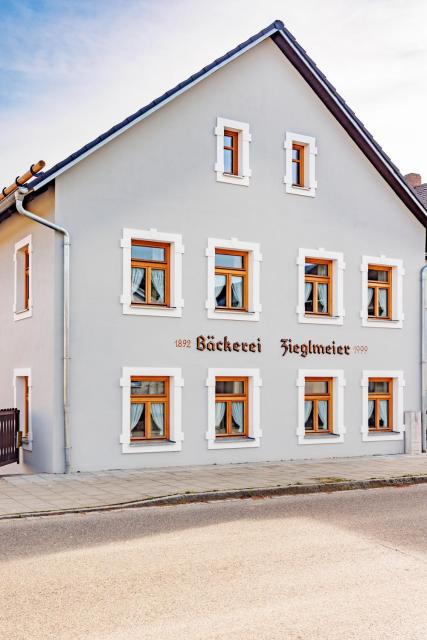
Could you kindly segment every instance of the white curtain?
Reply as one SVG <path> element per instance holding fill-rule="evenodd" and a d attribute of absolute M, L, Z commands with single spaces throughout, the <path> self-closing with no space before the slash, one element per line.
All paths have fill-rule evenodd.
<path fill-rule="evenodd" d="M 216 276 L 215 279 L 215 296 L 217 303 L 216 303 L 218 306 L 218 298 L 220 295 L 224 287 L 226 282 L 226 278 L 223 276 Z M 225 299 L 224 301 L 224 306 L 225 304 Z"/>
<path fill-rule="evenodd" d="M 238 431 L 243 433 L 244 429 L 243 427 L 244 423 L 244 406 L 243 402 L 232 402 L 232 416 L 235 422 L 238 426 Z"/>
<path fill-rule="evenodd" d="M 322 428 L 319 423 L 319 428 L 327 429 L 328 427 L 328 402 L 323 400 L 319 400 L 317 404 L 318 404 L 318 417 L 323 424 Z"/>
<path fill-rule="evenodd" d="M 164 403 L 151 403 L 151 416 L 154 423 L 151 430 L 153 435 L 153 431 L 159 431 L 159 435 L 164 435 Z M 156 430 L 153 426 L 158 428 Z"/>
<path fill-rule="evenodd" d="M 233 297 L 232 306 L 235 307 L 243 307 L 243 280 L 240 278 L 232 278 L 232 299 Z M 237 305 L 236 303 L 237 300 Z"/>
<path fill-rule="evenodd" d="M 158 299 L 152 294 L 152 298 L 160 302 L 164 302 L 164 278 L 165 274 L 163 270 L 154 270 L 154 268 L 151 272 L 152 282 L 154 288 L 158 294 Z"/>
<path fill-rule="evenodd" d="M 371 420 L 372 416 L 373 416 L 375 404 L 374 400 L 369 400 L 368 403 L 368 423 L 369 425 L 369 420 Z"/>
<path fill-rule="evenodd" d="M 312 283 L 306 282 L 305 285 L 305 303 L 307 302 L 310 296 L 312 289 Z"/>
<path fill-rule="evenodd" d="M 384 427 L 388 427 L 388 401 L 386 400 L 380 400 L 379 405 L 380 418 L 382 422 L 382 426 Z"/>
<path fill-rule="evenodd" d="M 215 405 L 215 424 L 218 428 L 223 419 L 225 414 L 226 408 L 226 403 L 221 402 L 217 402 Z"/>
<path fill-rule="evenodd" d="M 387 314 L 387 290 L 385 289 L 381 289 L 381 287 L 378 291 L 379 311 L 379 315 L 382 316 L 386 316 Z"/>
<path fill-rule="evenodd" d="M 325 312 L 327 311 L 327 285 L 325 284 L 318 284 L 317 288 L 318 296 L 318 301 L 320 305 L 320 309 L 318 310 Z"/>
<path fill-rule="evenodd" d="M 305 424 L 306 424 L 311 412 L 312 408 L 312 401 L 305 401 L 305 416 L 304 420 Z"/>
<path fill-rule="evenodd" d="M 374 293 L 374 289 L 372 288 L 368 288 L 368 293 L 367 306 L 368 310 L 372 302 Z"/>
<path fill-rule="evenodd" d="M 132 294 L 135 294 L 138 290 L 142 282 L 144 276 L 144 272 L 145 270 L 141 268 L 132 268 Z"/>
<path fill-rule="evenodd" d="M 135 427 L 138 423 L 140 419 L 144 409 L 144 404 L 142 403 L 131 403 L 131 430 L 135 428 Z"/>

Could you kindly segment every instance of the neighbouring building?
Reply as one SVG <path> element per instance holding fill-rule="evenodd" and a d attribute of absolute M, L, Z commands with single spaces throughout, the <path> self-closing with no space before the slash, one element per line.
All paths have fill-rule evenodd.
<path fill-rule="evenodd" d="M 403 453 L 406 411 L 421 412 L 420 270 L 424 263 L 426 211 L 420 198 L 282 23 L 277 21 L 55 166 L 29 181 L 23 207 L 68 230 L 71 240 L 71 271 L 69 415 L 71 471 Z M 0 407 L 17 406 L 21 411 L 25 461 L 36 470 L 59 472 L 64 470 L 63 356 L 63 236 L 17 213 L 14 193 L 0 201 Z"/>

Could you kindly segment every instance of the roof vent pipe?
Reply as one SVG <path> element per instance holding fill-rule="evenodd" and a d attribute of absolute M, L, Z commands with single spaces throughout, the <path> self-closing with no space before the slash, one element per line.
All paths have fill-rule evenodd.
<path fill-rule="evenodd" d="M 71 436 L 69 420 L 69 373 L 70 351 L 70 237 L 68 231 L 62 227 L 25 209 L 23 205 L 24 198 L 30 191 L 25 187 L 21 187 L 15 192 L 16 208 L 18 213 L 35 222 L 45 226 L 63 235 L 63 400 L 64 422 L 64 463 L 65 473 L 69 473 L 71 466 Z"/>

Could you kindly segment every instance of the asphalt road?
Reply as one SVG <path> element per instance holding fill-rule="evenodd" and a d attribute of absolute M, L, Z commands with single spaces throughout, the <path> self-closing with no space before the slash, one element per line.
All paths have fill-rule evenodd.
<path fill-rule="evenodd" d="M 207 504 L 127 510 L 99 514 L 59 516 L 0 522 L 0 638 L 10 640 L 117 640 L 121 639 L 144 640 L 217 640 L 312 640 L 427 640 L 427 485 L 409 487 L 255 500 L 237 500 Z"/>

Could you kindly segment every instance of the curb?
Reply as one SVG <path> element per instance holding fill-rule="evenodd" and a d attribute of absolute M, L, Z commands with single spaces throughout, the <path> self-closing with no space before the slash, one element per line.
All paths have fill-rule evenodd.
<path fill-rule="evenodd" d="M 390 478 L 318 483 L 301 485 L 297 484 L 272 487 L 267 487 L 193 493 L 176 494 L 127 502 L 96 506 L 54 510 L 16 513 L 0 515 L 0 521 L 70 514 L 101 512 L 144 507 L 165 506 L 210 502 L 233 499 L 246 499 L 255 497 L 264 498 L 292 495 L 300 495 L 316 493 L 328 493 L 355 490 L 365 490 L 377 488 L 398 487 L 427 483 L 427 475 L 419 476 L 405 476 Z"/>

